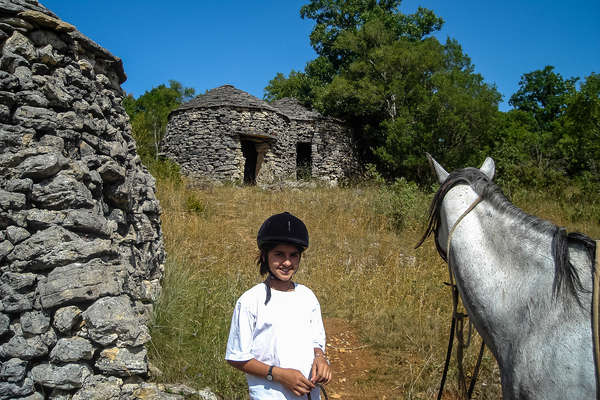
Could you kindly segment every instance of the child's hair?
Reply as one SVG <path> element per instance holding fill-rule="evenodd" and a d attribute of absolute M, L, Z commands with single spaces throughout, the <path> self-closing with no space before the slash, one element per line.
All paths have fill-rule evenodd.
<path fill-rule="evenodd" d="M 279 243 L 268 242 L 270 243 L 264 243 L 259 250 L 259 254 L 258 254 L 256 263 L 259 268 L 260 275 L 264 275 L 269 272 L 268 257 L 268 252 L 275 248 Z M 293 244 L 292 245 L 296 246 L 301 255 L 305 248 L 301 246 L 297 246 Z"/>

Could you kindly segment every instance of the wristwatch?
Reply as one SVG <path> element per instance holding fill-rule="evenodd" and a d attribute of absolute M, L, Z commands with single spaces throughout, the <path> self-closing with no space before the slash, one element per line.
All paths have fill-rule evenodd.
<path fill-rule="evenodd" d="M 275 366 L 270 366 L 268 372 L 266 376 L 266 379 L 269 381 L 273 381 L 273 378 L 272 371 L 274 367 Z"/>

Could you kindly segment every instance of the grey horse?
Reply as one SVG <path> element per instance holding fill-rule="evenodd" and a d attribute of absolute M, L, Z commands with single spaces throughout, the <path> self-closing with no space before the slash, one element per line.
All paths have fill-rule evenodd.
<path fill-rule="evenodd" d="M 567 234 L 565 230 L 549 222 L 528 214 L 512 204 L 492 181 L 495 171 L 495 164 L 491 158 L 486 158 L 481 168 L 465 168 L 449 173 L 438 163 L 430 157 L 441 186 L 434 198 L 430 211 L 429 223 L 421 243 L 433 232 L 441 256 L 450 262 L 463 303 L 475 327 L 498 362 L 504 399 L 557 399 L 596 399 L 596 387 L 591 320 L 591 295 L 595 242 L 585 235 L 574 233 Z M 474 208 L 463 216 L 470 207 Z"/>

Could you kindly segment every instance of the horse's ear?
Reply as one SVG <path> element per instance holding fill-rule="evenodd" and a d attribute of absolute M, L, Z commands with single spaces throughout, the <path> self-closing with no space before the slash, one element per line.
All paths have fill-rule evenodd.
<path fill-rule="evenodd" d="M 492 180 L 494 176 L 495 172 L 495 164 L 492 158 L 488 157 L 486 157 L 480 169 L 485 175 L 487 175 L 490 180 Z"/>
<path fill-rule="evenodd" d="M 429 153 L 425 153 L 432 167 L 438 178 L 438 180 L 440 184 L 444 182 L 448 176 L 449 174 Z"/>

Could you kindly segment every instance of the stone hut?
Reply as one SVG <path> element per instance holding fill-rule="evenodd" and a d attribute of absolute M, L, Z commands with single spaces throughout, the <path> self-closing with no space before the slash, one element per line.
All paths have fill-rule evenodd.
<path fill-rule="evenodd" d="M 224 85 L 211 90 L 176 109 L 169 116 L 166 133 L 162 143 L 162 154 L 179 164 L 184 174 L 197 181 L 229 181 L 263 185 L 307 178 L 313 178 L 335 185 L 339 180 L 351 176 L 359 167 L 352 144 L 350 129 L 338 120 L 324 117 L 317 113 L 306 109 L 294 99 L 283 99 L 270 104 L 230 85 Z"/>
<path fill-rule="evenodd" d="M 153 303 L 159 295 L 165 255 L 154 180 L 138 158 L 127 114 L 121 104 L 124 94 L 119 85 L 126 79 L 121 61 L 34 0 L 0 0 L 0 399 L 135 399 L 149 371 L 145 345 L 150 339 L 147 325 Z"/>

